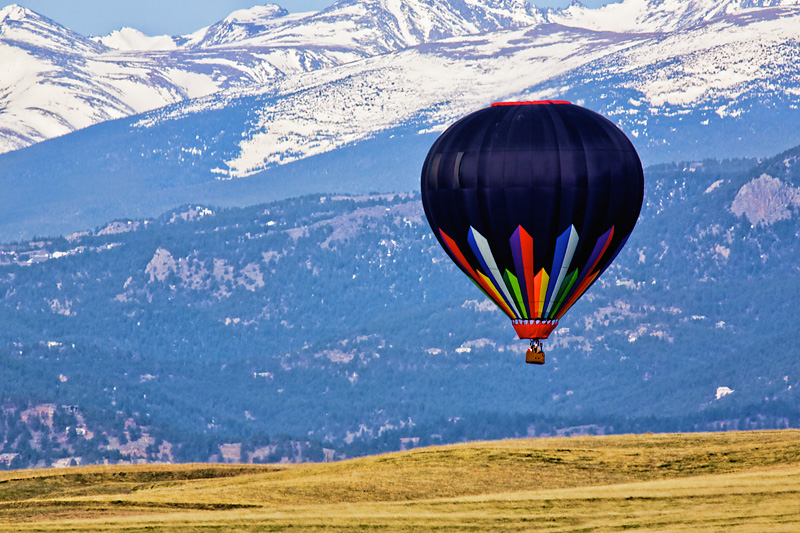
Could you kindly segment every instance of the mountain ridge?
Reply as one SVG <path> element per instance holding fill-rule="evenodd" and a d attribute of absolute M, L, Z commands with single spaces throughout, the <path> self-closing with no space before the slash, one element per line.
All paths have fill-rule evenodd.
<path fill-rule="evenodd" d="M 237 11 L 222 21 L 189 35 L 172 37 L 149 37 L 130 29 L 94 39 L 86 38 L 37 13 L 14 4 L 3 9 L 3 28 L 0 32 L 0 54 L 19 58 L 11 64 L 10 76 L 5 78 L 0 95 L 0 154 L 108 120 L 227 90 L 262 86 L 290 74 L 329 67 L 414 46 L 429 40 L 500 28 L 504 24 L 531 23 L 535 18 L 519 15 L 538 12 L 522 0 L 470 0 L 457 4 L 436 0 L 432 5 L 416 0 L 343 0 L 318 13 L 291 15 L 275 4 Z M 66 90 L 60 80 L 72 80 Z M 120 48 L 108 48 L 104 43 L 117 44 Z"/>
<path fill-rule="evenodd" d="M 628 0 L 592 10 L 575 4 L 565 9 L 540 9 L 522 0 L 465 0 L 458 2 L 407 0 L 342 0 L 317 13 L 291 14 L 274 4 L 237 11 L 217 23 L 188 35 L 149 37 L 126 27 L 105 37 L 85 38 L 21 6 L 4 7 L 5 30 L 0 31 L 0 54 L 20 59 L 12 65 L 25 63 L 25 68 L 15 67 L 2 88 L 0 127 L 4 134 L 0 152 L 13 150 L 97 123 L 212 94 L 252 90 L 304 72 L 319 71 L 444 40 L 475 35 L 491 35 L 516 28 L 560 25 L 579 30 L 617 33 L 635 41 L 637 35 L 675 33 L 735 14 L 749 14 L 770 9 L 797 9 L 798 0 L 727 0 L 722 4 L 705 0 L 657 2 L 653 0 Z M 57 79 L 72 79 L 66 93 L 62 86 L 56 99 L 54 84 Z"/>
<path fill-rule="evenodd" d="M 776 7 L 791 7 L 800 5 L 799 0 L 626 0 L 612 3 L 595 9 L 591 9 L 575 1 L 568 7 L 553 13 L 549 20 L 563 24 L 577 26 L 598 31 L 660 33 L 667 33 L 683 30 L 728 15 L 742 14 L 754 9 Z"/>
<path fill-rule="evenodd" d="M 673 160 L 766 156 L 800 143 L 796 125 L 800 117 L 800 9 L 791 5 L 747 10 L 703 22 L 687 30 L 656 34 L 594 31 L 552 23 L 457 37 L 325 67 L 331 58 L 312 51 L 292 58 L 286 72 L 234 71 L 223 83 L 230 85 L 242 77 L 274 80 L 255 87 L 226 89 L 141 114 L 106 122 L 0 156 L 0 185 L 13 193 L 0 200 L 0 234 L 4 240 L 69 232 L 119 217 L 155 216 L 168 208 L 191 202 L 219 205 L 242 205 L 316 192 L 406 192 L 416 189 L 420 164 L 437 133 L 457 118 L 498 100 L 566 99 L 605 115 L 629 136 L 646 165 Z M 60 192 L 53 199 L 41 191 L 54 188 Z"/>

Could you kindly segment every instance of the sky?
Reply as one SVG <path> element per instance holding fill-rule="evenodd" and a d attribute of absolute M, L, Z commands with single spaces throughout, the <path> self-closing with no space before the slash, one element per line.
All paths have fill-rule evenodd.
<path fill-rule="evenodd" d="M 233 11 L 266 3 L 276 3 L 291 12 L 318 11 L 332 4 L 333 0 L 230 0 L 0 0 L 0 8 L 16 3 L 41 14 L 83 35 L 105 35 L 124 26 L 133 27 L 149 35 L 176 35 L 190 33 L 224 18 Z M 534 0 L 533 3 L 541 7 L 566 7 L 572 0 Z M 611 0 L 582 0 L 586 6 L 596 7 L 607 3 Z"/>

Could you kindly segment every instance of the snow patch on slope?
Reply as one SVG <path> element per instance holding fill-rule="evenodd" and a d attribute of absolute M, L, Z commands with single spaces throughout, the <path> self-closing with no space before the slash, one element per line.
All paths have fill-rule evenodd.
<path fill-rule="evenodd" d="M 654 37 L 643 46 L 632 49 L 616 58 L 616 65 L 606 65 L 620 73 L 632 73 L 635 81 L 630 87 L 642 93 L 651 106 L 685 106 L 722 96 L 735 102 L 739 95 L 762 80 L 768 80 L 778 71 L 790 76 L 798 71 L 796 66 L 800 56 L 797 45 L 800 40 L 800 27 L 797 10 L 784 10 L 756 17 L 744 15 L 706 25 L 691 32 L 677 32 L 668 36 Z M 727 108 L 716 113 L 721 117 L 735 113 L 734 109 Z"/>
<path fill-rule="evenodd" d="M 268 167 L 323 153 L 397 126 L 413 123 L 420 125 L 420 132 L 437 131 L 467 112 L 481 108 L 503 96 L 526 99 L 521 93 L 535 83 L 563 73 L 587 61 L 631 45 L 601 34 L 554 27 L 555 31 L 514 30 L 495 34 L 491 40 L 478 36 L 444 42 L 364 61 L 285 81 L 278 90 L 285 95 L 259 111 L 259 117 L 252 131 L 241 143 L 238 156 L 227 162 L 230 177 L 245 177 Z"/>

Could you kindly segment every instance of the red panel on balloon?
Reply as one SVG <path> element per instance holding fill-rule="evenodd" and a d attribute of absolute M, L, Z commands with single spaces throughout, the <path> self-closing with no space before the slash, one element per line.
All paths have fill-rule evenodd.
<path fill-rule="evenodd" d="M 558 325 L 558 320 L 512 320 L 513 326 L 517 334 L 520 339 L 543 339 L 548 338 L 550 334 Z"/>

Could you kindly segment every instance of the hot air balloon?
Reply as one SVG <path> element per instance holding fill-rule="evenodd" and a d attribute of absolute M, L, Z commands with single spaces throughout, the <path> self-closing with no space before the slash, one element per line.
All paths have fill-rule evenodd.
<path fill-rule="evenodd" d="M 450 126 L 434 143 L 425 159 L 421 179 L 422 202 L 430 227 L 449 257 L 510 319 L 520 339 L 531 339 L 526 362 L 544 364 L 541 340 L 547 338 L 565 314 L 609 266 L 626 243 L 640 212 L 643 199 L 643 175 L 641 163 L 631 142 L 612 122 L 594 112 L 565 101 L 501 102 L 468 115 Z"/>

